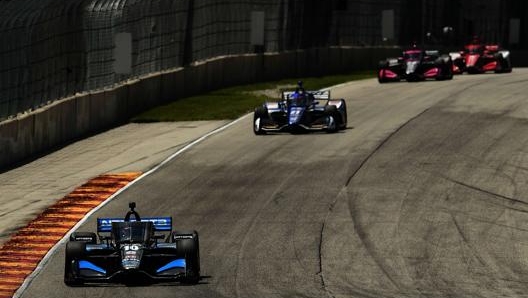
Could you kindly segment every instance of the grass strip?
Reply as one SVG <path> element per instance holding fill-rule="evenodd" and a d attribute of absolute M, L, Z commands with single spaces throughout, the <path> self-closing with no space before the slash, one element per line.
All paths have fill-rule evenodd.
<path fill-rule="evenodd" d="M 156 107 L 140 114 L 132 118 L 130 122 L 140 123 L 182 121 L 213 120 L 218 120 L 235 119 L 254 110 L 255 107 L 259 106 L 267 100 L 280 98 L 280 94 L 281 90 L 291 90 L 295 88 L 297 81 L 303 81 L 304 87 L 308 90 L 316 90 L 350 81 L 376 77 L 372 71 L 363 71 L 346 74 L 318 77 L 295 78 L 237 86 L 216 90 L 208 93 L 176 100 L 168 104 Z"/>

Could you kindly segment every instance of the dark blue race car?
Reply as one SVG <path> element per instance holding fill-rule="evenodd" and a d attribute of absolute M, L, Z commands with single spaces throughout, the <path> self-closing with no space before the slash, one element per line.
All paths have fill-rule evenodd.
<path fill-rule="evenodd" d="M 313 131 L 325 131 L 331 133 L 336 132 L 341 129 L 346 129 L 347 125 L 347 116 L 346 103 L 344 99 L 330 99 L 330 91 L 305 91 L 302 87 L 302 83 L 299 83 L 299 87 L 296 91 L 282 92 L 282 97 L 280 101 L 269 101 L 254 110 L 253 129 L 255 134 L 260 135 L 270 132 L 286 132 L 295 133 Z"/>
<path fill-rule="evenodd" d="M 172 217 L 161 217 L 141 218 L 135 210 L 135 203 L 130 203 L 130 210 L 124 218 L 97 218 L 97 233 L 87 232 L 75 232 L 71 234 L 70 241 L 66 244 L 64 279 L 65 284 L 71 286 L 77 286 L 87 283 L 102 283 L 115 282 L 127 284 L 142 284 L 160 281 L 176 281 L 194 284 L 200 281 L 199 239 L 197 231 L 172 231 Z"/>

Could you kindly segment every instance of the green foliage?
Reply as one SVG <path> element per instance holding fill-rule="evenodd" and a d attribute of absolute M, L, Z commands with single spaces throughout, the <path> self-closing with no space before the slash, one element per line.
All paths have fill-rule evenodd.
<path fill-rule="evenodd" d="M 331 86 L 350 81 L 371 78 L 376 75 L 372 72 L 357 72 L 350 74 L 339 75 L 320 77 L 294 78 L 271 82 L 266 82 L 232 87 L 218 90 L 196 96 L 179 99 L 166 105 L 160 106 L 147 111 L 131 119 L 131 122 L 154 122 L 177 121 L 216 120 L 235 119 L 254 110 L 254 108 L 260 105 L 271 97 L 280 98 L 280 89 L 290 90 L 295 88 L 297 81 L 302 80 L 306 89 L 315 90 Z M 264 94 L 265 89 L 269 92 Z"/>

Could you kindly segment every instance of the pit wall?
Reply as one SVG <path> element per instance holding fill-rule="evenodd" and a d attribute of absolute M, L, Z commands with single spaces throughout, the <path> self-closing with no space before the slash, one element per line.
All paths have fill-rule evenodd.
<path fill-rule="evenodd" d="M 117 85 L 113 88 L 80 94 L 60 100 L 33 112 L 0 123 L 0 169 L 4 170 L 32 160 L 77 140 L 126 123 L 133 116 L 152 107 L 178 99 L 233 85 L 289 78 L 324 75 L 363 70 L 374 70 L 379 60 L 389 57 L 396 57 L 401 53 L 399 48 L 368 48 L 334 47 L 303 50 L 280 53 L 252 54 L 217 58 L 199 63 L 190 66 L 152 74 Z M 524 63 L 527 59 L 518 59 Z"/>

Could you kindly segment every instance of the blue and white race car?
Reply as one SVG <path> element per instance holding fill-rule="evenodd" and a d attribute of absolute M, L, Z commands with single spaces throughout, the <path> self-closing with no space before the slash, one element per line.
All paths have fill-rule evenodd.
<path fill-rule="evenodd" d="M 200 278 L 199 240 L 197 231 L 172 231 L 172 217 L 161 217 L 141 218 L 135 210 L 135 203 L 129 203 L 130 210 L 124 218 L 97 218 L 97 233 L 87 232 L 75 232 L 71 234 L 70 239 L 66 246 L 65 259 L 64 281 L 67 286 L 77 286 L 87 283 L 103 283 L 114 282 L 128 284 L 142 284 L 160 281 L 176 281 L 193 284 L 199 282 Z"/>
<path fill-rule="evenodd" d="M 330 95 L 330 91 L 305 91 L 302 87 L 302 82 L 299 82 L 298 88 L 294 91 L 282 92 L 281 101 L 269 101 L 254 110 L 253 129 L 256 135 L 266 134 L 268 132 L 286 132 L 295 133 L 313 131 L 325 131 L 331 133 L 336 132 L 347 127 L 347 114 L 346 103 L 344 99 L 331 99 Z"/>

